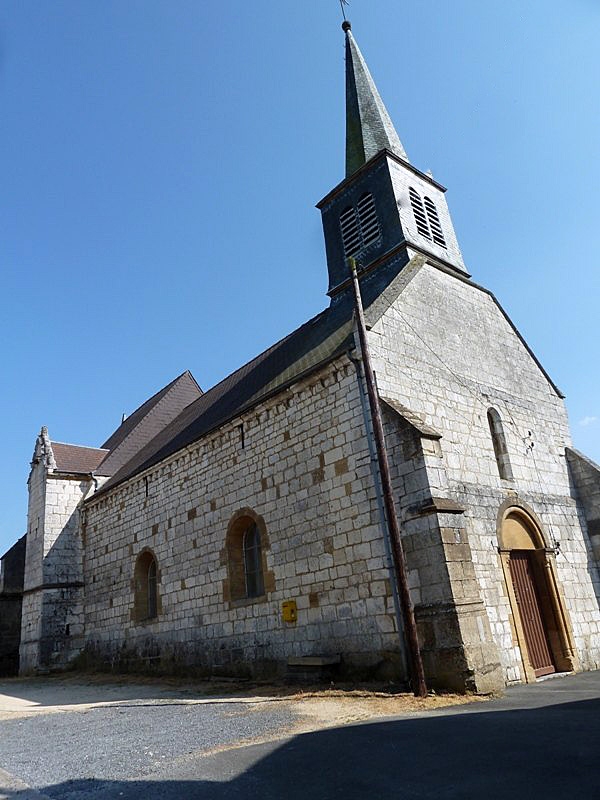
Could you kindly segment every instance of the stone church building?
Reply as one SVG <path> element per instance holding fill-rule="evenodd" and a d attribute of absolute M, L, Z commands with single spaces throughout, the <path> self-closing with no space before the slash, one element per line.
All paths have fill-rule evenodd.
<path fill-rule="evenodd" d="M 100 448 L 54 442 L 45 427 L 38 436 L 31 466 L 25 557 L 12 589 L 12 631 L 0 632 L 0 648 L 18 645 L 19 671 L 24 674 L 77 664 L 117 670 L 149 669 L 219 675 L 281 675 L 292 665 L 334 664 L 340 676 L 407 678 L 407 654 L 385 520 L 347 260 L 357 261 L 393 486 L 425 674 L 429 685 L 486 692 L 550 674 L 600 668 L 600 468 L 572 448 L 563 396 L 493 295 L 472 279 L 462 257 L 442 185 L 410 162 L 346 22 L 347 176 L 320 202 L 329 276 L 329 304 L 324 311 L 206 392 L 186 371 L 131 414 Z M 14 548 L 4 557 L 2 574 L 14 573 Z M 5 593 L 0 582 L 0 611 Z"/>

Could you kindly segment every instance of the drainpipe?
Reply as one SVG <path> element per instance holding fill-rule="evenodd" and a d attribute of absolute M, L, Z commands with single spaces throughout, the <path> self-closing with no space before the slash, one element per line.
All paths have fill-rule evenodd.
<path fill-rule="evenodd" d="M 346 352 L 349 359 L 355 367 L 365 425 L 365 429 L 371 464 L 373 479 L 375 484 L 377 504 L 387 558 L 394 604 L 394 611 L 400 642 L 400 653 L 406 673 L 410 669 L 406 656 L 406 641 L 402 611 L 395 571 L 395 567 L 387 525 L 385 508 L 383 502 L 383 495 L 378 466 L 378 458 L 373 433 L 367 395 L 363 380 L 362 361 L 353 355 L 354 346 Z"/>
<path fill-rule="evenodd" d="M 97 491 L 98 487 L 98 480 L 93 471 L 89 473 L 89 478 L 94 484 L 94 493 Z"/>
<path fill-rule="evenodd" d="M 397 585 L 401 603 L 404 625 L 410 659 L 414 693 L 418 698 L 428 695 L 418 640 L 414 610 L 408 586 L 406 560 L 401 541 L 401 533 L 393 498 L 393 493 L 379 401 L 375 386 L 375 382 L 368 345 L 366 327 L 355 259 L 349 257 L 348 262 L 352 278 L 355 303 L 355 312 L 365 379 L 378 463 L 389 537 L 391 545 Z"/>

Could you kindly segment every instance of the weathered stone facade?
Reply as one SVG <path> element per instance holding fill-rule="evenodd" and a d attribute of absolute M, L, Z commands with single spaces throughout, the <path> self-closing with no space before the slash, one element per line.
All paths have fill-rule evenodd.
<path fill-rule="evenodd" d="M 95 662 L 130 667 L 155 664 L 164 669 L 184 664 L 208 672 L 218 670 L 234 673 L 280 672 L 289 656 L 311 655 L 322 650 L 342 654 L 355 671 L 372 671 L 389 660 L 399 662 L 398 639 L 389 574 L 380 525 L 356 374 L 353 365 L 345 358 L 228 425 L 106 497 L 91 498 L 85 509 L 85 563 L 87 648 Z M 246 507 L 262 518 L 266 527 L 265 556 L 269 584 L 264 598 L 237 603 L 229 600 L 226 536 L 231 519 Z M 155 622 L 132 624 L 134 564 L 143 547 L 155 553 L 160 570 L 159 589 L 162 612 Z M 296 624 L 283 623 L 280 605 L 287 600 L 296 600 L 298 613 Z M 239 424 L 244 425 L 244 447 L 240 437 Z"/>
<path fill-rule="evenodd" d="M 584 514 L 595 561 L 600 563 L 600 467 L 578 451 L 568 447 L 566 454 L 573 482 L 573 494 L 579 499 Z"/>
<path fill-rule="evenodd" d="M 485 291 L 427 263 L 417 268 L 397 301 L 375 322 L 370 333 L 380 392 L 413 411 L 440 433 L 440 458 L 426 467 L 432 495 L 454 499 L 465 511 L 463 518 L 454 514 L 454 529 L 459 518 L 460 544 L 467 549 L 455 569 L 454 586 L 467 565 L 472 575 L 473 599 L 484 604 L 507 681 L 524 680 L 523 659 L 513 633 L 506 583 L 499 562 L 497 530 L 505 504 L 534 511 L 541 525 L 560 580 L 576 646 L 583 668 L 591 669 L 600 667 L 600 579 L 597 562 L 592 557 L 586 524 L 571 487 L 565 451 L 570 444 L 568 421 L 562 398 L 549 381 L 492 297 Z M 513 481 L 500 479 L 486 412 L 492 407 L 500 411 L 511 459 Z M 414 579 L 414 587 L 431 598 L 434 578 L 430 571 Z M 410 485 L 400 487 L 407 508 L 411 505 Z M 416 596 L 417 614 L 421 603 L 439 603 L 434 593 L 433 600 Z"/>
<path fill-rule="evenodd" d="M 79 533 L 79 507 L 92 483 L 80 475 L 69 475 L 57 471 L 47 432 L 44 428 L 37 441 L 29 481 L 29 507 L 20 653 L 20 669 L 22 673 L 64 666 L 79 652 L 83 643 L 82 570 L 81 540 Z"/>

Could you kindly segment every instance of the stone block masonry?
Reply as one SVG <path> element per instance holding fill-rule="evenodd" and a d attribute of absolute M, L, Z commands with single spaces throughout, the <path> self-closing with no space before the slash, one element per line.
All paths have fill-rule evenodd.
<path fill-rule="evenodd" d="M 86 654 L 97 664 L 121 668 L 195 669 L 200 672 L 226 674 L 262 674 L 284 672 L 289 656 L 342 655 L 343 670 L 357 675 L 404 674 L 390 582 L 355 368 L 344 356 L 335 363 L 205 438 L 143 475 L 87 502 L 84 509 Z M 230 520 L 245 508 L 265 521 L 266 595 L 241 602 L 231 600 L 225 540 Z M 158 563 L 161 612 L 155 621 L 132 622 L 134 565 L 144 547 L 152 551 Z M 296 600 L 298 621 L 286 624 L 282 617 L 282 602 Z"/>
<path fill-rule="evenodd" d="M 567 448 L 566 454 L 574 486 L 574 490 L 582 505 L 592 550 L 593 556 L 597 564 L 600 564 L 600 467 L 581 453 L 571 448 Z"/>
<path fill-rule="evenodd" d="M 57 473 L 44 461 L 34 459 L 29 485 L 28 527 L 21 629 L 20 656 L 20 672 L 24 674 L 40 670 L 64 667 L 79 653 L 83 642 L 82 569 L 82 555 L 79 525 L 79 507 L 91 484 L 89 480 Z"/>

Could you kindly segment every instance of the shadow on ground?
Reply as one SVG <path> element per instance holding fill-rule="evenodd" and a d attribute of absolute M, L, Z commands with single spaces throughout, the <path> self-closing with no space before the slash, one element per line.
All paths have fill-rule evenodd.
<path fill-rule="evenodd" d="M 259 797 L 263 800 L 305 800 L 401 798 L 475 799 L 538 798 L 556 800 L 569 797 L 600 798 L 600 760 L 597 755 L 600 729 L 600 700 L 594 699 L 523 710 L 460 713 L 359 725 L 302 735 L 280 745 L 257 745 L 206 756 L 192 756 L 169 766 L 168 774 L 129 781 L 78 780 L 39 788 L 42 795 L 57 800 L 140 800 L 226 800 Z M 30 792 L 3 790 L 11 800 L 30 800 Z"/>

